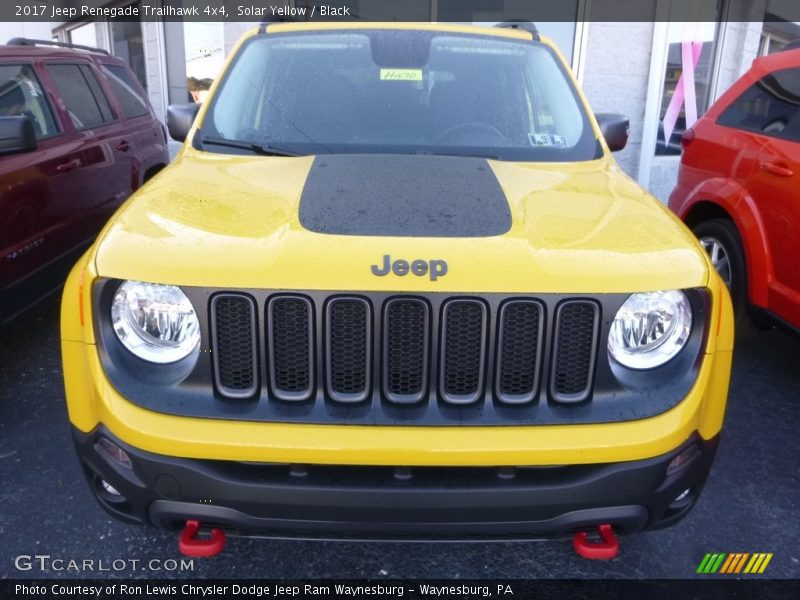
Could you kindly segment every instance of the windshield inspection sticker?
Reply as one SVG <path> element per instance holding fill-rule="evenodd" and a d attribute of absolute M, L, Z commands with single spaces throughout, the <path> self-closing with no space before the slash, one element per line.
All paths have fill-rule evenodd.
<path fill-rule="evenodd" d="M 380 80 L 385 81 L 423 81 L 423 73 L 421 69 L 380 69 Z"/>
<path fill-rule="evenodd" d="M 529 140 L 532 146 L 538 147 L 547 146 L 558 146 L 563 147 L 568 145 L 567 142 L 566 137 L 561 135 L 542 133 L 529 133 Z"/>

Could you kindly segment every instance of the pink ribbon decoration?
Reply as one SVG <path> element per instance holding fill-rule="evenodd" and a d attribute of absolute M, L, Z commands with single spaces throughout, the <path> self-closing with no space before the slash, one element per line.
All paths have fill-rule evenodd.
<path fill-rule="evenodd" d="M 688 40 L 688 24 L 684 24 L 684 39 L 681 43 L 681 60 L 682 72 L 677 82 L 675 90 L 665 113 L 663 125 L 665 140 L 665 145 L 668 145 L 680 113 L 681 108 L 685 103 L 685 118 L 686 130 L 697 121 L 697 105 L 695 81 L 695 72 L 703 47 L 703 40 Z"/>

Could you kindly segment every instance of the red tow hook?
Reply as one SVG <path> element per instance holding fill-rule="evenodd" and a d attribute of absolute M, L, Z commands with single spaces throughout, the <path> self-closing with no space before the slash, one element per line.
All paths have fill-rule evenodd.
<path fill-rule="evenodd" d="M 200 528 L 200 522 L 196 520 L 187 520 L 186 525 L 179 537 L 179 550 L 183 555 L 193 557 L 212 557 L 217 555 L 223 551 L 226 539 L 224 532 L 220 529 L 215 528 L 211 530 L 211 537 L 208 539 L 200 539 L 196 537 Z"/>
<path fill-rule="evenodd" d="M 588 559 L 593 559 L 608 560 L 616 557 L 619 551 L 619 542 L 612 529 L 610 524 L 600 524 L 597 529 L 602 541 L 598 542 L 589 541 L 587 532 L 583 531 L 576 533 L 573 539 L 573 545 L 576 552 L 579 556 Z"/>

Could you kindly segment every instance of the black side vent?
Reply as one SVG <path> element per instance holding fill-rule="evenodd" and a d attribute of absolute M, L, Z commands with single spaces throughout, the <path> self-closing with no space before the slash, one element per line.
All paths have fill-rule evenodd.
<path fill-rule="evenodd" d="M 293 401 L 301 401 L 309 399 L 312 395 L 313 351 L 313 331 L 312 306 L 311 301 L 303 297 L 287 296 L 279 296 L 271 299 L 267 307 L 269 374 L 273 394 L 280 400 Z"/>
<path fill-rule="evenodd" d="M 541 346 L 544 329 L 544 308 L 539 302 L 531 300 L 513 300 L 503 304 L 500 310 L 498 326 L 498 342 L 496 378 L 498 399 L 504 402 L 517 404 L 532 401 L 539 386 Z"/>
<path fill-rule="evenodd" d="M 390 299 L 385 306 L 383 333 L 384 354 L 383 361 L 383 369 L 384 395 L 391 401 L 402 403 L 418 402 L 424 398 L 428 382 L 429 312 L 427 303 L 420 299 L 406 298 Z"/>
<path fill-rule="evenodd" d="M 440 385 L 442 398 L 448 402 L 458 404 L 472 403 L 482 396 L 485 374 L 486 336 L 487 326 L 487 310 L 485 304 L 477 300 L 459 300 L 449 300 L 443 308 L 440 360 Z"/>
<path fill-rule="evenodd" d="M 370 305 L 364 298 L 334 298 L 327 305 L 326 367 L 327 371 L 327 392 L 331 399 L 342 402 L 359 402 L 368 398 L 371 376 L 371 363 L 370 352 L 371 330 Z"/>
<path fill-rule="evenodd" d="M 552 363 L 551 390 L 554 399 L 563 402 L 579 402 L 589 398 L 594 374 L 599 323 L 599 308 L 596 302 L 577 300 L 564 302 L 557 308 L 555 329 L 554 357 Z"/>
<path fill-rule="evenodd" d="M 212 298 L 210 309 L 212 336 L 212 359 L 216 386 L 219 394 L 228 398 L 240 399 L 252 397 L 257 391 L 256 307 L 252 297 L 237 294 L 218 294 Z"/>

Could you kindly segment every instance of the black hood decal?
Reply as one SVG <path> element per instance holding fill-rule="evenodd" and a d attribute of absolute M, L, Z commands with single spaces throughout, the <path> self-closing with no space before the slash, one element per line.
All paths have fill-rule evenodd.
<path fill-rule="evenodd" d="M 492 170 L 484 158 L 413 155 L 337 155 L 317 157 L 311 167 L 301 197 L 299 216 L 302 227 L 317 233 L 344 235 L 418 237 L 479 237 L 500 235 L 510 230 L 512 220 L 508 202 Z"/>

